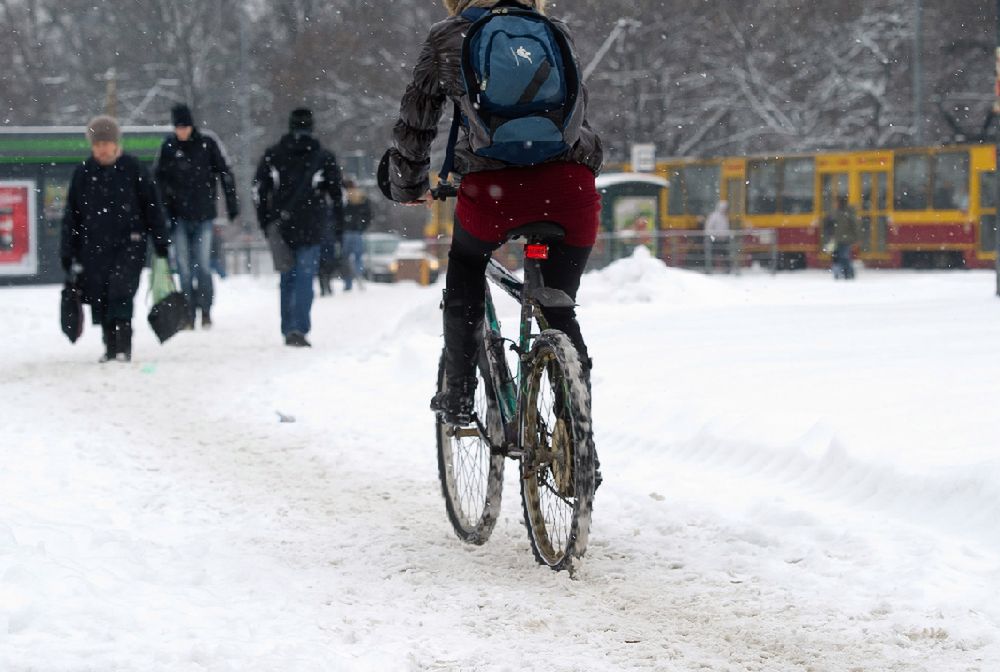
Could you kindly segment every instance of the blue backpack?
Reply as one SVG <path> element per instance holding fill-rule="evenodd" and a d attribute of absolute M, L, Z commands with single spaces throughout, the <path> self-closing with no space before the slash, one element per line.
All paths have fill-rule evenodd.
<path fill-rule="evenodd" d="M 493 8 L 472 8 L 461 14 L 472 23 L 465 36 L 462 52 L 462 73 L 466 92 L 456 106 L 443 176 L 451 170 L 459 123 L 464 123 L 468 129 L 472 150 L 476 155 L 501 161 L 514 166 L 528 166 L 538 164 L 568 151 L 579 139 L 582 117 L 578 112 L 580 92 L 580 78 L 574 55 L 566 35 L 543 15 L 533 9 L 501 2 Z"/>

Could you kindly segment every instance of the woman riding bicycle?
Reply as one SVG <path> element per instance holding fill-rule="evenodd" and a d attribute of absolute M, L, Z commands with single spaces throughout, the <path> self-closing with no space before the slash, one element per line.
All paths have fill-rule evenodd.
<path fill-rule="evenodd" d="M 449 383 L 446 390 L 432 398 L 431 408 L 449 422 L 466 425 L 471 417 L 476 381 L 476 331 L 484 316 L 485 270 L 492 252 L 504 242 L 508 231 L 531 222 L 544 221 L 559 223 L 567 234 L 561 242 L 550 244 L 549 257 L 541 263 L 545 285 L 562 290 L 574 299 L 599 227 L 600 200 L 594 180 L 603 162 L 602 142 L 586 121 L 587 94 L 581 82 L 577 112 L 584 116 L 578 139 L 569 150 L 535 165 L 519 167 L 474 153 L 465 125 L 455 147 L 453 172 L 461 176 L 443 303 L 444 313 L 445 369 Z M 471 8 L 492 8 L 499 5 L 545 12 L 545 0 L 443 0 L 450 17 L 432 26 L 415 65 L 413 78 L 402 99 L 399 118 L 394 127 L 394 145 L 388 152 L 390 197 L 395 201 L 412 205 L 431 199 L 428 173 L 430 149 L 447 101 L 458 101 L 467 93 L 461 68 L 464 36 L 473 22 L 461 13 Z M 569 335 L 587 369 L 591 363 L 573 308 L 547 308 L 544 315 L 550 326 Z M 553 22 L 571 44 L 568 29 L 561 21 Z"/>

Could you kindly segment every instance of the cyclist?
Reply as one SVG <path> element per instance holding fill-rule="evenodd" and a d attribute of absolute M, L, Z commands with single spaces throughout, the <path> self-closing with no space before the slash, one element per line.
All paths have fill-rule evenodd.
<path fill-rule="evenodd" d="M 582 85 L 578 111 L 584 119 L 577 141 L 568 151 L 537 165 L 518 167 L 473 153 L 465 125 L 455 148 L 455 173 L 461 176 L 443 300 L 443 318 L 447 391 L 434 396 L 430 407 L 448 422 L 467 425 L 471 418 L 476 380 L 476 331 L 484 316 L 485 270 L 492 252 L 503 243 L 508 230 L 541 220 L 559 223 L 567 232 L 564 241 L 550 245 L 549 258 L 541 263 L 545 285 L 565 291 L 574 300 L 599 227 L 600 200 L 594 181 L 603 163 L 601 139 L 586 121 L 587 94 Z M 430 200 L 428 171 L 430 149 L 446 104 L 467 95 L 461 72 L 463 39 L 471 21 L 461 15 L 467 9 L 505 5 L 545 12 L 545 0 L 443 0 L 450 17 L 432 26 L 419 54 L 411 81 L 402 99 L 399 118 L 394 126 L 394 142 L 388 153 L 389 194 L 394 201 L 415 205 Z M 548 308 L 544 314 L 550 326 L 567 334 L 578 350 L 588 376 L 591 363 L 573 308 Z M 565 23 L 553 21 L 557 28 L 572 42 Z"/>

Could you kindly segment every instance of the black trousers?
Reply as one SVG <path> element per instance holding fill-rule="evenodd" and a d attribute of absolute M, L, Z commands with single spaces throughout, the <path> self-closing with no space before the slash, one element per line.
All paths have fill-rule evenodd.
<path fill-rule="evenodd" d="M 449 375 L 471 374 L 475 353 L 475 329 L 484 317 L 485 271 L 491 255 L 499 246 L 476 238 L 465 231 L 457 221 L 449 254 L 444 305 L 444 323 L 446 358 Z M 592 248 L 571 246 L 560 243 L 549 244 L 549 258 L 541 261 L 541 272 L 546 286 L 561 290 L 575 300 L 586 263 Z M 543 314 L 551 327 L 563 331 L 571 339 L 586 367 L 589 363 L 589 355 L 576 316 L 575 308 L 543 308 Z"/>

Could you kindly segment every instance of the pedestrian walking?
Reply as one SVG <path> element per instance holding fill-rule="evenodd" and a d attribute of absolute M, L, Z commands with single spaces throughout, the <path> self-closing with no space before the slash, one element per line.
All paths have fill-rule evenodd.
<path fill-rule="evenodd" d="M 309 109 L 300 108 L 292 111 L 289 118 L 289 132 L 265 152 L 258 165 L 254 180 L 254 194 L 258 219 L 271 246 L 277 270 L 281 272 L 280 290 L 281 306 L 281 331 L 288 346 L 307 347 L 311 345 L 306 337 L 311 328 L 310 312 L 314 294 L 313 281 L 318 271 L 323 228 L 326 224 L 327 198 L 333 210 L 335 223 L 343 222 L 343 210 L 340 171 L 334 154 L 323 147 L 312 134 L 314 126 L 313 114 Z"/>
<path fill-rule="evenodd" d="M 827 218 L 825 225 L 828 235 L 827 249 L 831 249 L 832 257 L 831 269 L 835 280 L 842 278 L 852 281 L 855 277 L 855 272 L 851 258 L 853 245 L 860 241 L 860 223 L 856 212 L 843 195 L 837 198 L 836 208 Z"/>
<path fill-rule="evenodd" d="M 351 291 L 354 279 L 358 278 L 360 287 L 363 281 L 364 273 L 364 253 L 363 234 L 370 225 L 372 217 L 371 205 L 367 192 L 352 179 L 347 179 L 344 183 L 346 190 L 346 195 L 344 208 L 343 249 L 344 291 Z"/>
<path fill-rule="evenodd" d="M 325 220 L 321 231 L 320 256 L 318 275 L 318 282 L 321 296 L 333 296 L 332 279 L 341 267 L 342 229 L 335 220 L 332 206 L 326 205 L 325 210 Z"/>
<path fill-rule="evenodd" d="M 170 230 L 181 287 L 189 306 L 189 328 L 193 328 L 196 320 L 196 310 L 201 310 L 201 328 L 210 328 L 212 324 L 211 311 L 214 297 L 211 260 L 216 203 L 216 182 L 222 182 L 228 217 L 231 222 L 238 217 L 239 211 L 233 174 L 221 144 L 214 135 L 197 127 L 190 107 L 179 103 L 170 110 L 174 131 L 165 138 L 156 161 L 155 175 L 170 222 Z"/>
<path fill-rule="evenodd" d="M 706 265 L 707 272 L 711 273 L 720 260 L 724 269 L 731 270 L 731 259 L 729 259 L 731 230 L 728 215 L 728 201 L 720 200 L 705 221 L 704 231 L 705 235 Z"/>
<path fill-rule="evenodd" d="M 169 241 L 157 191 L 149 173 L 136 157 L 121 152 L 121 129 L 112 117 L 98 115 L 87 124 L 86 136 L 91 144 L 91 156 L 76 167 L 70 182 L 61 230 L 61 264 L 67 275 L 75 271 L 83 302 L 91 306 L 93 324 L 101 324 L 105 351 L 100 361 L 131 361 L 133 303 L 151 239 L 157 256 L 167 257 Z"/>

